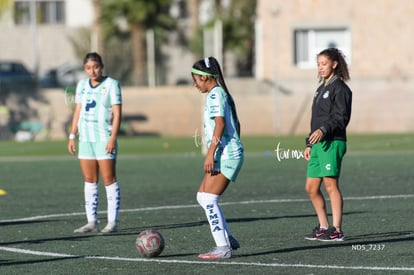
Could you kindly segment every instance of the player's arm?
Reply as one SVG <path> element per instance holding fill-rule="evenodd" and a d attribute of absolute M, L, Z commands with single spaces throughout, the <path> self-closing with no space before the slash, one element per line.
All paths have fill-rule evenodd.
<path fill-rule="evenodd" d="M 214 169 L 214 155 L 216 150 L 219 145 L 224 131 L 225 125 L 225 121 L 224 117 L 220 116 L 216 116 L 218 117 L 214 117 L 215 125 L 212 138 L 211 143 L 208 149 L 204 164 L 204 172 L 207 173 L 212 173 Z"/>
<path fill-rule="evenodd" d="M 108 153 L 113 153 L 116 148 L 116 142 L 119 132 L 122 116 L 122 105 L 120 104 L 116 104 L 112 105 L 112 131 L 106 149 Z"/>
<path fill-rule="evenodd" d="M 78 123 L 80 115 L 81 105 L 79 103 L 75 105 L 74 113 L 73 115 L 70 133 L 69 135 L 68 148 L 69 153 L 73 155 L 76 151 L 75 142 L 75 138 L 78 131 Z"/>
<path fill-rule="evenodd" d="M 313 144 L 311 143 L 310 138 L 310 134 L 309 137 L 308 137 L 305 139 L 306 147 L 304 151 L 304 157 L 306 161 L 310 160 L 310 155 L 311 149 Z"/>

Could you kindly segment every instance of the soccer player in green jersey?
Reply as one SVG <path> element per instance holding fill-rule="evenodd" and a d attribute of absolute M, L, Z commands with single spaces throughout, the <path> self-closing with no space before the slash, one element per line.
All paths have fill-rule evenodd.
<path fill-rule="evenodd" d="M 78 156 L 82 173 L 84 180 L 84 186 L 85 208 L 88 224 L 74 230 L 75 233 L 97 232 L 98 219 L 97 215 L 98 201 L 98 185 L 99 171 L 106 189 L 107 201 L 107 225 L 100 231 L 103 233 L 117 232 L 117 223 L 120 201 L 120 189 L 117 181 L 116 174 L 117 138 L 120 129 L 122 99 L 120 86 L 117 80 L 111 78 L 103 75 L 103 64 L 101 56 L 96 53 L 88 53 L 84 59 L 84 69 L 89 78 L 80 81 L 77 85 L 75 99 L 75 107 L 71 129 L 68 144 L 68 150 L 73 155 L 76 151 L 75 142 L 76 134 L 79 134 Z"/>
<path fill-rule="evenodd" d="M 201 93 L 206 94 L 206 100 L 203 117 L 205 137 L 208 148 L 203 167 L 204 173 L 204 177 L 197 192 L 197 200 L 200 205 L 205 211 L 216 246 L 210 251 L 198 256 L 202 259 L 212 259 L 229 258 L 233 255 L 233 250 L 240 247 L 239 243 L 231 234 L 222 210 L 218 202 L 220 197 L 226 189 L 231 181 L 235 181 L 238 175 L 244 160 L 243 145 L 240 139 L 240 126 L 234 101 L 225 84 L 219 63 L 214 57 L 209 57 L 196 62 L 193 66 L 191 71 L 195 86 Z"/>

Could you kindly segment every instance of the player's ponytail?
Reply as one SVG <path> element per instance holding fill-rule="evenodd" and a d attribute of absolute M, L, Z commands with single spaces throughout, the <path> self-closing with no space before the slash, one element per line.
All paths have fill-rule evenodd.
<path fill-rule="evenodd" d="M 229 104 L 231 108 L 232 115 L 236 123 L 236 129 L 239 136 L 240 136 L 240 125 L 234 101 L 227 87 L 219 64 L 216 58 L 210 56 L 200 60 L 195 63 L 194 64 L 191 72 L 195 74 L 202 75 L 216 79 L 217 83 L 223 88 L 227 95 L 229 100 Z"/>
<path fill-rule="evenodd" d="M 234 100 L 229 91 L 224 80 L 224 78 L 219 64 L 217 60 L 213 57 L 208 57 L 207 59 L 210 63 L 211 68 L 213 73 L 216 77 L 216 79 L 220 86 L 223 88 L 227 95 L 229 99 L 229 105 L 230 105 L 233 117 L 236 123 L 236 129 L 239 136 L 240 136 L 240 123 L 238 117 Z"/>

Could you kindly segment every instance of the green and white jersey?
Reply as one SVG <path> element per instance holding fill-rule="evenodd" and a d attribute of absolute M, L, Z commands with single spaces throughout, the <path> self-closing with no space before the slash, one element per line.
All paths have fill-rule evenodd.
<path fill-rule="evenodd" d="M 243 157 L 243 145 L 237 131 L 237 120 L 233 117 L 231 107 L 229 103 L 229 99 L 227 94 L 222 87 L 216 85 L 207 95 L 207 97 L 204 112 L 204 128 L 207 145 L 209 147 L 212 141 L 212 138 L 215 126 L 214 117 L 224 117 L 225 122 L 225 126 L 223 134 L 216 152 L 215 157 L 220 157 L 223 159 L 239 159 Z"/>
<path fill-rule="evenodd" d="M 78 123 L 79 139 L 80 141 L 89 142 L 103 142 L 108 141 L 112 130 L 112 105 L 122 104 L 121 90 L 118 81 L 107 76 L 98 86 L 94 87 L 91 86 L 89 79 L 81 80 L 78 84 L 76 89 L 75 102 L 77 104 L 81 104 L 81 109 Z"/>

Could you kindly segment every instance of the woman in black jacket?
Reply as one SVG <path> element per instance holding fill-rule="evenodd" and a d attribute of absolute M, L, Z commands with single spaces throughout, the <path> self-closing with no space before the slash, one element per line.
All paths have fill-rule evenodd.
<path fill-rule="evenodd" d="M 319 224 L 310 235 L 306 235 L 305 239 L 311 240 L 332 241 L 343 241 L 345 237 L 342 230 L 343 200 L 338 181 L 341 168 L 342 160 L 346 152 L 346 128 L 350 120 L 352 99 L 352 93 L 349 87 L 344 82 L 350 79 L 347 63 L 341 51 L 335 48 L 330 48 L 324 50 L 317 55 L 317 63 L 319 79 L 322 83 L 316 92 L 313 101 L 311 123 L 311 130 L 309 135 L 306 139 L 306 148 L 304 154 L 305 158 L 308 162 L 307 171 L 306 190 L 309 195 L 318 218 Z M 332 225 L 329 224 L 324 197 L 320 188 L 323 181 L 331 203 L 332 215 Z"/>

